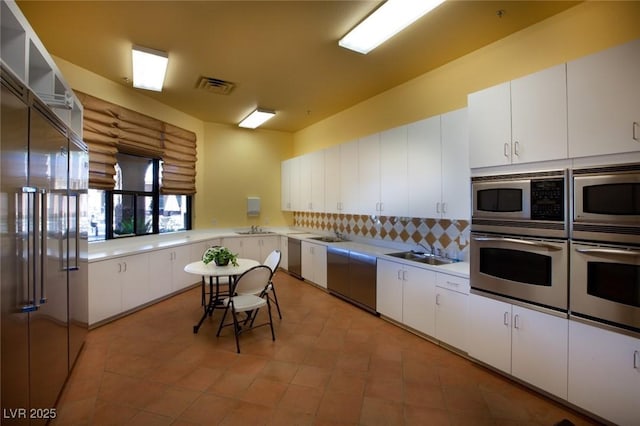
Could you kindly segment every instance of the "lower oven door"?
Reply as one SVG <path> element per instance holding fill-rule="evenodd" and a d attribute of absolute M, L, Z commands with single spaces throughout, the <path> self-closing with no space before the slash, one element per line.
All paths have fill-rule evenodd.
<path fill-rule="evenodd" d="M 518 236 L 492 235 L 472 233 L 471 240 L 471 288 L 564 312 L 568 311 L 568 241 L 527 238 Z"/>
<path fill-rule="evenodd" d="M 576 242 L 572 242 L 571 267 L 571 314 L 602 322 L 606 324 L 622 327 L 640 333 L 640 247 L 634 247 Z"/>

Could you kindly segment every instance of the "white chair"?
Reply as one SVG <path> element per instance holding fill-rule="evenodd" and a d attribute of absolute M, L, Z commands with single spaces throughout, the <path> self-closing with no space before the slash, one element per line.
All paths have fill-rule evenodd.
<path fill-rule="evenodd" d="M 273 277 L 278 269 L 281 259 L 281 252 L 278 250 L 273 250 L 267 257 L 263 263 L 271 269 L 272 274 L 269 280 L 269 284 L 265 292 L 266 295 L 271 298 L 271 294 L 273 294 L 273 298 L 272 298 L 275 303 L 278 313 L 280 319 L 282 319 L 281 311 L 279 305 L 277 295 L 273 281 Z"/>
<path fill-rule="evenodd" d="M 266 295 L 265 291 L 269 284 L 272 273 L 271 269 L 265 265 L 258 265 L 244 272 L 237 280 L 234 287 L 234 295 L 223 300 L 225 311 L 216 336 L 219 336 L 223 327 L 233 325 L 236 343 L 237 352 L 240 353 L 239 339 L 238 338 L 241 333 L 250 329 L 268 324 L 270 327 L 273 341 L 275 341 L 275 335 L 273 327 L 271 308 L 269 297 L 261 297 L 262 293 Z M 253 325 L 259 309 L 266 305 L 268 309 L 269 322 L 257 325 Z M 223 323 L 230 309 L 233 318 L 233 322 L 228 324 Z M 248 317 L 240 322 L 237 315 L 242 312 L 248 313 Z M 250 319 L 250 325 L 248 325 Z"/>

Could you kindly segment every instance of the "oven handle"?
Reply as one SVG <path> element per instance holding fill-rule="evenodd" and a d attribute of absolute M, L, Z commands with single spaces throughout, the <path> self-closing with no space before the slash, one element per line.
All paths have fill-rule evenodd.
<path fill-rule="evenodd" d="M 562 248 L 551 244 L 547 244 L 542 242 L 523 240 L 512 238 L 486 237 L 473 237 L 474 241 L 487 242 L 505 242 L 532 246 L 536 247 L 545 248 L 549 250 L 556 251 L 562 250 Z"/>
<path fill-rule="evenodd" d="M 607 254 L 614 255 L 633 256 L 635 257 L 640 256 L 640 251 L 634 250 L 609 249 L 601 248 L 581 249 L 577 248 L 578 249 L 574 249 L 579 253 L 588 254 Z"/>

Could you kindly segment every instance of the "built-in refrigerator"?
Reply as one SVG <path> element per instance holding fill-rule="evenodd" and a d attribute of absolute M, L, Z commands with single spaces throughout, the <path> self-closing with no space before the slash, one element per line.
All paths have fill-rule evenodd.
<path fill-rule="evenodd" d="M 88 323 L 87 306 L 87 233 L 86 224 L 88 173 L 88 156 L 86 146 L 68 128 L 54 112 L 2 66 L 1 75 L 0 168 L 1 314 L 1 386 L 2 424 L 37 424 L 46 422 L 47 413 L 54 415 L 53 408 L 82 346 Z"/>

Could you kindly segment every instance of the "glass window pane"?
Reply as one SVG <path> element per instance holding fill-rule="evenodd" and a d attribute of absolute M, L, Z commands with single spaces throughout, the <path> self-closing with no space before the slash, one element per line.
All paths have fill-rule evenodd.
<path fill-rule="evenodd" d="M 164 195 L 160 197 L 160 218 L 159 227 L 161 233 L 185 230 L 186 229 L 187 205 L 187 196 L 183 195 Z"/>
<path fill-rule="evenodd" d="M 480 248 L 480 272 L 496 277 L 513 281 L 517 283 L 521 283 L 544 286 L 550 287 L 552 278 L 551 274 L 552 266 L 550 256 L 516 250 L 493 248 Z"/>
<path fill-rule="evenodd" d="M 105 207 L 106 205 L 105 190 L 88 189 L 88 223 L 81 223 L 81 229 L 88 229 L 88 240 L 92 241 L 105 240 Z M 86 221 L 87 217 L 81 219 Z"/>
<path fill-rule="evenodd" d="M 135 199 L 133 195 L 119 194 L 114 194 L 113 229 L 114 237 L 118 238 L 118 237 L 134 235 L 134 213 L 135 209 L 134 200 Z"/>
<path fill-rule="evenodd" d="M 137 208 L 137 219 L 136 234 L 141 235 L 152 233 L 153 229 L 153 221 L 152 196 L 138 196 L 137 199 L 136 210 Z"/>

